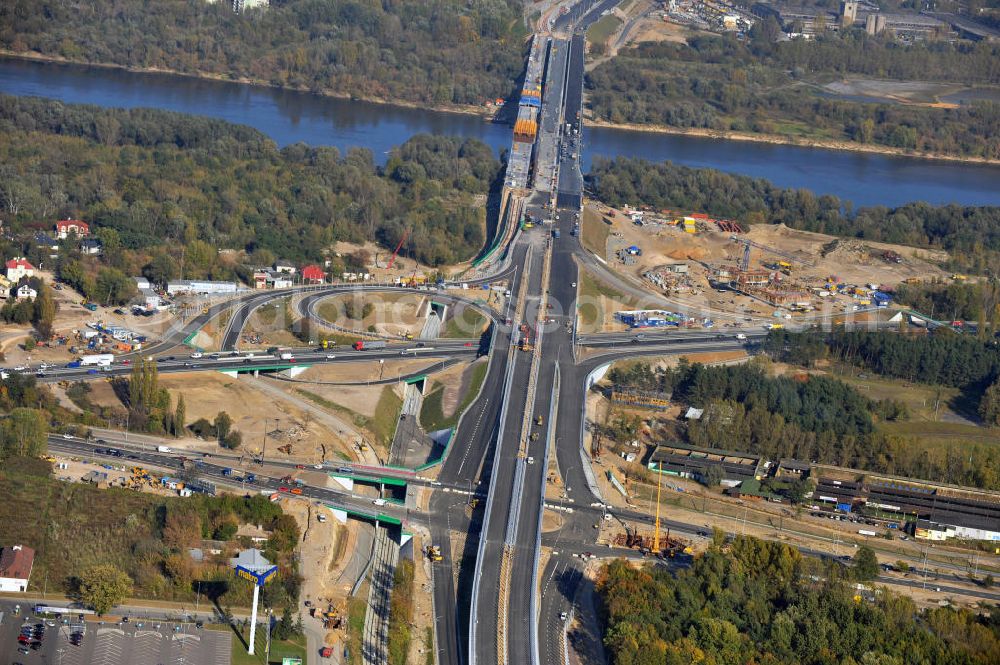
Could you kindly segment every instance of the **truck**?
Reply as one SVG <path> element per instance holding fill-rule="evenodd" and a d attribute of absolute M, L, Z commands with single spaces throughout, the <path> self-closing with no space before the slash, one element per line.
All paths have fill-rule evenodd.
<path fill-rule="evenodd" d="M 858 532 L 860 536 L 861 535 L 872 537 L 877 535 L 878 534 L 874 531 L 862 529 L 861 528 Z"/>
<path fill-rule="evenodd" d="M 293 358 L 293 354 L 289 352 L 284 352 L 280 354 L 280 359 L 283 360 L 292 360 Z"/>
<path fill-rule="evenodd" d="M 164 453 L 170 453 L 172 450 L 169 446 L 159 445 L 157 447 L 157 452 Z"/>
<path fill-rule="evenodd" d="M 357 351 L 383 349 L 388 345 L 385 341 L 374 341 L 356 340 L 353 345 L 353 349 Z"/>
<path fill-rule="evenodd" d="M 555 228 L 552 232 L 552 237 L 556 239 L 560 238 L 560 230 Z"/>
<path fill-rule="evenodd" d="M 85 355 L 80 358 L 80 362 L 81 366 L 89 366 L 96 365 L 101 366 L 110 365 L 113 361 L 115 357 L 111 354 L 96 354 L 92 355 Z"/>
<path fill-rule="evenodd" d="M 87 303 L 83 304 L 83 306 L 87 310 L 92 312 L 97 310 L 97 305 L 93 303 Z"/>

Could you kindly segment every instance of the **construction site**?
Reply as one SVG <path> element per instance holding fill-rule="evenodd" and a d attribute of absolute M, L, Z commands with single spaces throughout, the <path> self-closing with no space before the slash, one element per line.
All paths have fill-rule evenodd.
<path fill-rule="evenodd" d="M 948 259 L 946 252 L 852 239 L 840 239 L 822 234 L 795 230 L 780 224 L 747 225 L 729 219 L 717 219 L 696 211 L 617 209 L 590 202 L 583 213 L 583 244 L 606 265 L 646 289 L 669 297 L 679 305 L 672 311 L 622 309 L 607 321 L 609 329 L 655 327 L 660 325 L 708 327 L 727 320 L 730 325 L 748 316 L 772 319 L 792 319 L 796 314 L 819 310 L 837 314 L 890 306 L 896 287 L 903 282 L 961 279 L 939 267 Z"/>

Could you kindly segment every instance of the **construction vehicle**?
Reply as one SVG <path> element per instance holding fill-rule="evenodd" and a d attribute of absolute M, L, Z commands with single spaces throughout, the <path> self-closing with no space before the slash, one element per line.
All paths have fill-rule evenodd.
<path fill-rule="evenodd" d="M 519 348 L 523 351 L 533 351 L 535 347 L 531 344 L 530 329 L 526 323 L 522 323 L 519 328 L 519 331 L 521 335 L 519 342 Z"/>
<path fill-rule="evenodd" d="M 392 269 L 395 260 L 401 248 L 408 237 L 409 233 L 409 229 L 405 229 L 402 237 L 396 247 L 387 265 L 387 269 Z"/>
<path fill-rule="evenodd" d="M 731 235 L 729 240 L 742 244 L 744 248 L 742 257 L 739 262 L 739 269 L 744 272 L 749 271 L 751 246 L 788 260 L 784 262 L 779 262 L 779 266 L 786 265 L 790 268 L 791 266 L 790 262 L 795 262 L 803 265 L 807 267 L 812 267 L 813 263 L 793 255 L 753 241 L 748 238 L 735 235 Z"/>
<path fill-rule="evenodd" d="M 425 551 L 428 558 L 433 562 L 443 561 L 443 557 L 441 553 L 440 547 L 435 545 L 428 545 Z"/>
<path fill-rule="evenodd" d="M 543 418 L 541 415 L 537 415 L 539 416 L 536 416 L 535 423 L 537 426 L 541 426 L 543 423 Z"/>

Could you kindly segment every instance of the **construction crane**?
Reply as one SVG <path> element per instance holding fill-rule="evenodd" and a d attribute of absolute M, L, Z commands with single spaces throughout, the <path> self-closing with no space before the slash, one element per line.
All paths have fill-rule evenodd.
<path fill-rule="evenodd" d="M 391 269 L 398 254 L 402 246 L 407 239 L 409 234 L 409 229 L 405 229 L 402 237 L 394 251 L 387 265 L 387 269 Z"/>
<path fill-rule="evenodd" d="M 813 263 L 791 254 L 753 241 L 748 238 L 734 235 L 730 236 L 731 241 L 743 244 L 744 248 L 742 258 L 739 264 L 740 271 L 746 272 L 749 268 L 751 247 L 753 247 L 801 264 L 807 267 L 813 267 Z"/>

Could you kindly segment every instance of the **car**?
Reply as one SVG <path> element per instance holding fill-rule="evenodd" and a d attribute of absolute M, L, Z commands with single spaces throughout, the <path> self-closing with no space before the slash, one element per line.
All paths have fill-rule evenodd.
<path fill-rule="evenodd" d="M 25 655 L 30 655 L 30 650 L 26 648 L 23 647 L 19 647 L 17 651 L 22 654 Z"/>
<path fill-rule="evenodd" d="M 473 343 L 471 342 L 467 342 L 463 345 L 466 347 L 472 347 L 473 345 Z"/>
<path fill-rule="evenodd" d="M 72 435 L 67 433 L 68 434 L 63 434 L 62 436 L 64 439 L 71 440 L 74 438 Z"/>
<path fill-rule="evenodd" d="M 126 365 L 130 365 L 131 363 L 130 359 L 126 359 L 122 361 L 122 364 Z"/>
<path fill-rule="evenodd" d="M 307 468 L 305 466 L 301 464 L 297 464 L 296 467 L 296 469 L 303 469 Z"/>
<path fill-rule="evenodd" d="M 312 607 L 312 601 L 308 600 L 307 600 L 305 601 L 304 602 L 304 606 L 307 607 Z"/>
<path fill-rule="evenodd" d="M 314 469 L 321 470 L 323 469 L 323 465 L 321 464 L 314 464 L 312 468 Z"/>
<path fill-rule="evenodd" d="M 87 372 L 88 375 L 95 375 L 99 372 L 95 369 L 88 369 Z"/>
<path fill-rule="evenodd" d="M 328 354 L 324 357 L 329 360 L 332 360 L 336 358 L 336 355 L 334 354 Z"/>
<path fill-rule="evenodd" d="M 202 621 L 197 621 L 195 624 L 196 628 L 200 629 L 204 627 L 204 622 Z"/>
<path fill-rule="evenodd" d="M 560 613 L 560 618 L 562 621 L 566 621 L 568 617 L 567 611 L 566 613 L 565 611 Z"/>
<path fill-rule="evenodd" d="M 290 492 L 291 493 L 295 495 L 301 495 L 302 493 L 302 489 L 300 488 L 292 488 Z"/>
<path fill-rule="evenodd" d="M 45 620 L 45 624 L 50 627 L 55 627 L 56 625 L 56 623 L 55 622 L 51 620 L 47 620 L 46 622 Z"/>
<path fill-rule="evenodd" d="M 199 352 L 195 352 L 191 354 L 190 353 L 190 358 L 195 359 L 201 359 L 203 356 L 203 354 Z"/>
<path fill-rule="evenodd" d="M 384 506 L 386 503 L 385 499 L 384 499 L 379 498 L 372 501 L 373 505 L 378 506 Z"/>
<path fill-rule="evenodd" d="M 289 488 L 285 486 L 280 486 L 278 489 L 279 492 L 289 492 Z"/>

